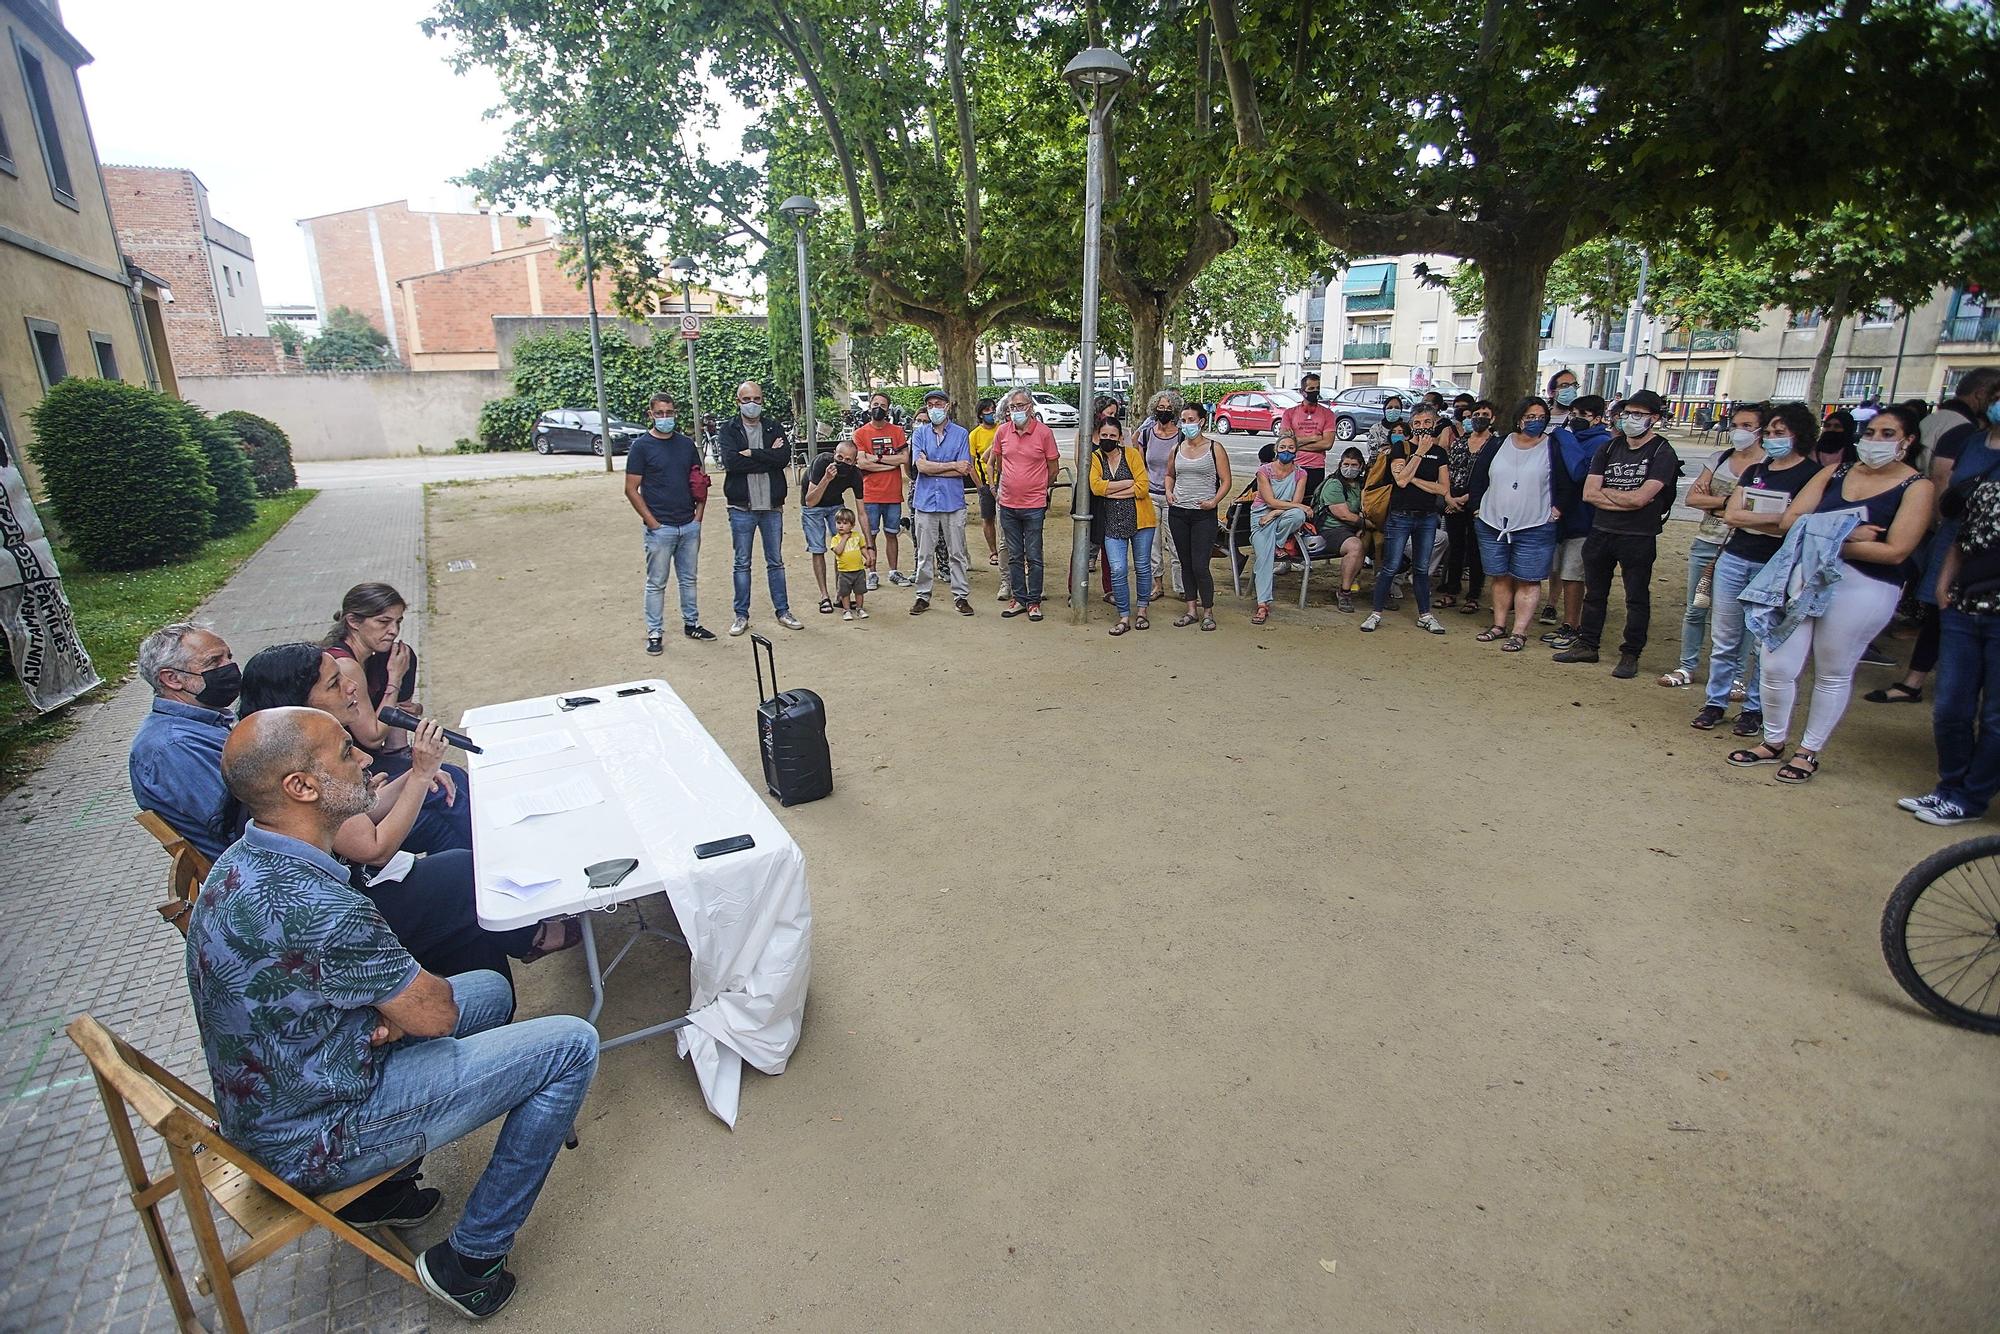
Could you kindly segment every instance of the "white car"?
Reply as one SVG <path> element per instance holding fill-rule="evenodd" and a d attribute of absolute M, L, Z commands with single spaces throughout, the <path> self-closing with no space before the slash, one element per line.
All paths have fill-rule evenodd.
<path fill-rule="evenodd" d="M 1031 391 L 1030 396 L 1034 400 L 1036 417 L 1050 427 L 1072 427 L 1078 425 L 1080 418 L 1078 409 L 1055 396 L 1044 392 Z"/>

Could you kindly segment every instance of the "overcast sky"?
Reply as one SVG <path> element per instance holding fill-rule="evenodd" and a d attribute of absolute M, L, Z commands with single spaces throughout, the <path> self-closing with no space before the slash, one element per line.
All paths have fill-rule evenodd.
<path fill-rule="evenodd" d="M 500 147 L 501 126 L 482 117 L 499 99 L 493 80 L 481 74 L 460 77 L 445 63 L 446 43 L 426 38 L 417 25 L 428 7 L 416 0 L 347 0 L 338 6 L 266 0 L 62 0 L 64 23 L 96 59 L 81 74 L 99 154 L 105 163 L 192 168 L 207 187 L 214 216 L 251 236 L 263 298 L 271 304 L 312 302 L 298 218 L 407 197 L 420 207 L 463 207 L 471 201 L 448 180 L 489 158 Z"/>

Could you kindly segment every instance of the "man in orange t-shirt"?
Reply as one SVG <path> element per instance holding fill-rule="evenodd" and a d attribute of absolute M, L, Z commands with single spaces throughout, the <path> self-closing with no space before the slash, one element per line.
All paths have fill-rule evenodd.
<path fill-rule="evenodd" d="M 852 436 L 857 450 L 857 465 L 862 474 L 861 499 L 863 503 L 871 558 L 876 554 L 876 534 L 886 532 L 889 579 L 894 586 L 913 582 L 900 571 L 898 541 L 902 517 L 904 466 L 910 458 L 905 430 L 890 419 L 890 399 L 879 390 L 871 395 L 869 419 L 856 428 Z M 879 587 L 879 580 L 872 559 L 867 584 L 869 591 Z"/>

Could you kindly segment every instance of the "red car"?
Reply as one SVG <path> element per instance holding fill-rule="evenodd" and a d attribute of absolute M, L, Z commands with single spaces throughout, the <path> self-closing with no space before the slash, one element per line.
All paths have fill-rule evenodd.
<path fill-rule="evenodd" d="M 1302 397 L 1294 391 L 1237 391 L 1226 394 L 1217 404 L 1214 414 L 1215 429 L 1220 433 L 1276 433 L 1281 416 L 1286 409 L 1302 401 Z"/>

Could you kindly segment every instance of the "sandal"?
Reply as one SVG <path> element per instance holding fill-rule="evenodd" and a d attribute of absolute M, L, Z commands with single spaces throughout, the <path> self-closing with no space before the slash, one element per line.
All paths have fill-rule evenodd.
<path fill-rule="evenodd" d="M 1780 766 L 1775 775 L 1778 781 L 1790 784 L 1800 784 L 1810 781 L 1820 767 L 1818 757 L 1811 752 L 1801 750 L 1796 752 L 1790 762 Z"/>
<path fill-rule="evenodd" d="M 1896 682 L 1885 688 L 1869 691 L 1863 697 L 1865 701 L 1875 703 L 1920 703 L 1923 699 L 1922 687 L 1911 687 L 1902 682 Z"/>
<path fill-rule="evenodd" d="M 1461 604 L 1458 609 L 1461 614 L 1468 615 L 1479 615 L 1480 609 L 1476 599 L 1468 599 L 1465 603 Z"/>
<path fill-rule="evenodd" d="M 1683 688 L 1692 684 L 1692 674 L 1684 668 L 1677 667 L 1657 678 L 1657 685 L 1668 688 Z"/>
<path fill-rule="evenodd" d="M 822 614 L 830 614 L 835 610 L 835 606 L 830 598 L 822 598 L 818 606 L 818 611 Z"/>
<path fill-rule="evenodd" d="M 1201 619 L 1200 627 L 1202 631 L 1213 631 L 1217 629 L 1217 624 L 1212 615 L 1205 615 Z"/>
<path fill-rule="evenodd" d="M 559 921 L 562 931 L 560 942 L 545 948 L 540 946 L 533 947 L 520 958 L 523 963 L 533 963 L 546 956 L 573 948 L 582 942 L 583 934 L 581 924 L 574 918 L 564 918 Z"/>
<path fill-rule="evenodd" d="M 1432 599 L 1434 608 L 1447 609 L 1458 605 L 1458 601 L 1455 595 L 1448 593 L 1440 593 Z"/>
<path fill-rule="evenodd" d="M 1781 747 L 1774 747 L 1768 743 L 1759 743 L 1755 748 L 1735 750 L 1727 755 L 1727 763 L 1737 767 L 1753 767 L 1769 764 L 1780 763 L 1783 759 Z"/>
<path fill-rule="evenodd" d="M 996 552 L 989 555 L 989 566 L 999 566 L 1000 560 Z"/>
<path fill-rule="evenodd" d="M 1521 651 L 1525 648 L 1526 640 L 1522 634 L 1512 634 L 1506 638 L 1501 647 L 1504 652 L 1516 653 Z"/>
<path fill-rule="evenodd" d="M 1176 628 L 1188 626 L 1195 623 L 1199 618 L 1191 612 L 1185 613 L 1175 619 L 1172 623 Z"/>
<path fill-rule="evenodd" d="M 1475 638 L 1477 642 L 1488 643 L 1503 639 L 1508 637 L 1508 631 L 1503 626 L 1493 625 L 1479 633 Z"/>
<path fill-rule="evenodd" d="M 1271 613 L 1269 604 L 1259 604 L 1250 620 L 1253 625 L 1262 625 L 1267 622 Z"/>
<path fill-rule="evenodd" d="M 1150 623 L 1147 617 L 1144 613 L 1138 613 L 1133 620 L 1133 628 L 1141 631 L 1150 629 Z"/>
<path fill-rule="evenodd" d="M 1124 620 L 1120 620 L 1117 624 L 1112 627 L 1108 632 L 1112 637 L 1121 636 L 1129 632 L 1132 628 L 1131 624 Z"/>

